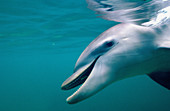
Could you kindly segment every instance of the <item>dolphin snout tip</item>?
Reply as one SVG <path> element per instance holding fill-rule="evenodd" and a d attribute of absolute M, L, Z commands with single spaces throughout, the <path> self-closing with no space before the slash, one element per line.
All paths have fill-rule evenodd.
<path fill-rule="evenodd" d="M 61 90 L 66 90 L 65 87 L 61 86 L 61 88 L 60 86 Z"/>
<path fill-rule="evenodd" d="M 63 83 L 60 88 L 62 89 L 60 90 L 66 90 L 65 85 Z"/>
<path fill-rule="evenodd" d="M 77 94 L 74 94 L 72 95 L 66 99 L 66 102 L 69 104 L 75 104 L 81 101 L 83 99 L 79 99 L 82 98 L 75 95 Z"/>
<path fill-rule="evenodd" d="M 70 97 L 69 96 L 66 100 L 67 103 L 70 104 L 75 104 L 76 102 L 71 101 Z"/>

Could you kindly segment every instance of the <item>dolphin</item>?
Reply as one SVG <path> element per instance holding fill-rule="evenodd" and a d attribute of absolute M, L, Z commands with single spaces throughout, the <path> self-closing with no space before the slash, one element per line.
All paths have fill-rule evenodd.
<path fill-rule="evenodd" d="M 127 16 L 121 15 L 117 16 L 117 18 L 113 17 L 114 21 L 118 20 L 118 17 L 125 17 L 121 19 L 120 19 L 122 23 L 112 27 L 101 34 L 97 38 L 92 41 L 82 53 L 78 59 L 75 66 L 73 75 L 72 75 L 66 80 L 62 83 L 61 89 L 68 90 L 80 85 L 80 88 L 69 97 L 67 99 L 68 104 L 73 104 L 81 101 L 95 94 L 103 89 L 110 84 L 123 79 L 134 76 L 147 74 L 150 78 L 162 86 L 169 90 L 170 90 L 170 37 L 169 30 L 170 32 L 169 19 L 168 17 L 170 12 L 170 8 L 167 1 L 165 6 L 161 7 L 161 9 L 156 10 L 157 14 L 154 17 L 154 22 L 152 17 L 148 19 L 151 21 L 143 22 L 146 20 L 138 20 L 134 22 L 134 18 L 128 18 L 127 20 Z M 99 8 L 95 6 L 96 10 L 101 9 L 101 2 L 99 2 L 104 0 L 88 0 L 89 5 L 94 7 L 91 3 L 98 3 L 100 6 Z M 103 7 L 108 9 L 112 4 L 110 2 L 108 6 L 106 3 Z M 107 19 L 111 17 L 105 15 L 109 13 L 105 12 L 103 16 Z M 149 2 L 145 3 L 141 4 L 148 5 Z M 126 11 L 128 13 L 132 13 L 128 11 L 129 7 Z M 124 21 L 124 18 L 126 18 L 127 22 Z M 159 0 L 151 0 L 154 1 L 161 1 Z M 137 12 L 138 8 L 134 10 Z M 110 10 L 114 13 L 115 11 Z M 161 18 L 159 17 L 161 13 Z"/>

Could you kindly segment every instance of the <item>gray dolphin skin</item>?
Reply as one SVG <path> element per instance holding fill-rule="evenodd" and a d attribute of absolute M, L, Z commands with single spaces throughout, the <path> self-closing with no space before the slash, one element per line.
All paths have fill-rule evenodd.
<path fill-rule="evenodd" d="M 123 13 L 122 13 L 122 9 L 118 9 L 113 10 L 116 5 L 114 3 L 119 0 L 88 0 L 87 1 L 89 8 L 101 14 L 103 14 L 102 18 L 115 21 L 120 20 L 122 23 L 112 27 L 104 32 L 91 42 L 87 47 L 82 53 L 78 59 L 75 66 L 74 73 L 62 84 L 61 89 L 68 90 L 80 85 L 80 88 L 69 97 L 67 99 L 68 104 L 73 104 L 81 101 L 95 94 L 110 84 L 123 79 L 134 76 L 147 74 L 149 77 L 162 86 L 165 87 L 165 90 L 170 89 L 170 28 L 169 24 L 170 12 L 170 5 L 168 0 L 151 0 L 147 1 L 139 0 L 132 0 L 136 7 L 127 6 L 128 3 L 131 3 L 130 0 L 126 3 L 127 0 L 120 0 L 125 5 Z M 145 8 L 142 11 L 150 15 L 156 14 L 152 17 L 146 16 L 144 18 L 136 15 L 142 13 L 137 10 L 141 10 L 141 7 Z M 154 5 L 158 6 L 157 8 L 151 11 L 145 10 L 148 6 L 152 7 Z M 116 15 L 119 10 L 121 12 L 119 15 Z M 128 16 L 133 12 L 133 16 Z"/>

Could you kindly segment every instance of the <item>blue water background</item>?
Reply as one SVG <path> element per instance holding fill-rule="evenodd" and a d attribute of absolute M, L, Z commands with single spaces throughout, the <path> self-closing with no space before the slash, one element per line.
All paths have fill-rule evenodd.
<path fill-rule="evenodd" d="M 62 91 L 60 87 L 63 81 L 72 74 L 75 63 L 77 59 L 86 46 L 101 33 L 105 30 L 116 24 L 116 23 L 107 21 L 96 17 L 95 12 L 88 9 L 85 0 L 18 0 L 0 0 L 0 111 L 170 111 L 170 92 L 153 81 L 145 75 L 129 78 L 115 83 L 106 88 L 94 96 L 84 101 L 74 105 L 68 105 L 64 100 L 73 93 L 76 89 L 69 91 Z"/>

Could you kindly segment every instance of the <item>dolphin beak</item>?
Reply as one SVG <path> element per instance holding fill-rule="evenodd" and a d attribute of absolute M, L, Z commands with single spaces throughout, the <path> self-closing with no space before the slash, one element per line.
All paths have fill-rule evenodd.
<path fill-rule="evenodd" d="M 84 83 L 90 74 L 96 62 L 99 57 L 98 57 L 90 63 L 82 67 L 78 70 L 72 75 L 67 79 L 65 80 L 61 86 L 61 89 L 64 90 L 68 90 L 80 85 Z"/>
<path fill-rule="evenodd" d="M 102 56 L 98 56 L 98 57 L 88 64 L 84 66 L 79 69 L 71 76 L 65 81 L 63 83 L 60 89 L 67 90 L 71 89 L 77 86 L 82 84 L 82 86 L 75 92 L 69 97 L 68 97 L 66 101 L 70 104 L 74 104 L 83 100 L 95 94 L 111 83 L 110 78 L 107 76 L 105 76 L 106 70 L 107 72 L 107 67 L 100 62 L 98 62 L 101 57 Z"/>
<path fill-rule="evenodd" d="M 101 71 L 97 68 L 99 67 L 96 68 L 96 64 L 97 60 L 101 57 L 99 56 L 90 63 L 84 66 L 79 69 L 71 76 L 66 80 L 63 83 L 61 87 L 61 89 L 66 90 L 67 90 L 71 89 L 77 86 L 82 84 L 82 86 L 73 94 L 69 97 L 67 99 L 67 103 L 72 104 L 74 104 L 83 100 L 93 95 L 97 92 L 104 88 L 106 86 L 105 82 L 106 84 L 105 80 L 103 81 L 100 76 L 101 75 L 97 75 L 100 72 L 97 71 Z M 100 64 L 99 64 L 97 65 L 102 65 Z M 96 78 L 96 74 L 97 76 Z"/>

